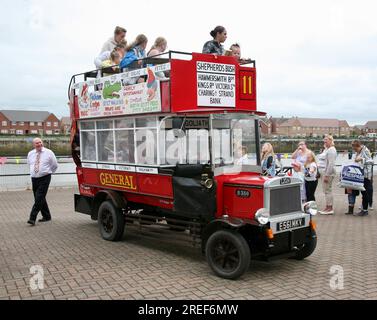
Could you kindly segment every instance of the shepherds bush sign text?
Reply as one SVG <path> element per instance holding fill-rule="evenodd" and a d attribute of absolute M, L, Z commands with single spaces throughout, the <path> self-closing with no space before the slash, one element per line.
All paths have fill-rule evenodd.
<path fill-rule="evenodd" d="M 203 107 L 235 107 L 235 90 L 236 86 L 235 79 L 235 66 L 233 65 L 204 62 L 197 62 L 197 105 Z"/>

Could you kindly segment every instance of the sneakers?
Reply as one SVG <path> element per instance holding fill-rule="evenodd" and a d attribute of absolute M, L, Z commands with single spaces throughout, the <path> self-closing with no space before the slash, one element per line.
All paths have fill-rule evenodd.
<path fill-rule="evenodd" d="M 352 214 L 355 216 L 367 216 L 368 215 L 368 211 L 366 210 L 362 210 L 357 213 Z"/>
<path fill-rule="evenodd" d="M 374 210 L 374 209 L 371 204 L 370 206 L 369 204 L 368 209 L 369 210 Z M 361 210 L 363 210 L 363 207 L 361 206 L 358 208 Z"/>
<path fill-rule="evenodd" d="M 319 210 L 319 214 L 324 215 L 332 215 L 334 214 L 334 210 L 324 209 L 326 210 L 320 211 Z"/>
<path fill-rule="evenodd" d="M 29 220 L 26 222 L 32 226 L 35 226 L 35 221 L 31 220 Z"/>

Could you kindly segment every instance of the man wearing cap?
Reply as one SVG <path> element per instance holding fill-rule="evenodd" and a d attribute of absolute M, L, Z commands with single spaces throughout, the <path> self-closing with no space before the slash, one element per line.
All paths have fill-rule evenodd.
<path fill-rule="evenodd" d="M 43 146 L 43 141 L 39 138 L 35 138 L 33 141 L 34 150 L 30 151 L 27 158 L 27 162 L 29 166 L 34 197 L 34 204 L 32 208 L 28 222 L 30 225 L 34 226 L 38 213 L 41 212 L 43 218 L 38 221 L 41 222 L 46 222 L 51 220 L 51 215 L 47 204 L 46 197 L 51 180 L 51 174 L 57 170 L 58 166 L 56 158 L 53 152 Z"/>

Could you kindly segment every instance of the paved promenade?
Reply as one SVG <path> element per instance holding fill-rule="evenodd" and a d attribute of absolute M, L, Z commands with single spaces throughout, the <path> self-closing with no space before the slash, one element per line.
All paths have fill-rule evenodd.
<path fill-rule="evenodd" d="M 32 203 L 32 191 L 0 192 L 0 299 L 377 299 L 377 212 L 372 210 L 367 218 L 343 215 L 347 205 L 344 190 L 336 188 L 336 216 L 317 216 L 319 242 L 316 252 L 305 261 L 281 260 L 270 263 L 253 262 L 248 273 L 236 281 L 228 281 L 214 276 L 200 252 L 188 246 L 176 244 L 174 240 L 166 242 L 157 237 L 150 239 L 126 230 L 123 241 L 116 243 L 107 242 L 101 239 L 96 222 L 91 221 L 90 217 L 76 213 L 73 209 L 73 189 L 60 189 L 50 190 L 48 198 L 53 218 L 52 222 L 29 227 L 26 223 Z M 44 289 L 34 291 L 30 290 L 30 268 L 34 265 L 41 265 L 44 271 Z M 330 271 L 333 266 L 341 266 L 344 271 L 344 289 L 332 290 L 330 286 L 332 275 Z M 318 202 L 323 205 L 323 197 L 319 190 Z"/>

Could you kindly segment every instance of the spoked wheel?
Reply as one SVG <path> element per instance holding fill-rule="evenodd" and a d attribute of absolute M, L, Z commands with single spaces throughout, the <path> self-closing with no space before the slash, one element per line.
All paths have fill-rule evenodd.
<path fill-rule="evenodd" d="M 112 214 L 109 210 L 105 210 L 102 214 L 102 224 L 103 228 L 106 233 L 112 233 L 114 225 L 113 223 L 113 219 Z"/>
<path fill-rule="evenodd" d="M 251 256 L 249 247 L 246 241 L 242 236 L 242 235 L 234 231 L 228 230 L 220 230 L 211 235 L 206 244 L 206 256 L 209 264 L 214 273 L 221 277 L 228 279 L 235 279 L 239 277 L 249 269 Z"/>
<path fill-rule="evenodd" d="M 105 240 L 112 241 L 118 241 L 123 237 L 125 223 L 125 219 L 122 213 L 115 207 L 111 201 L 105 201 L 100 205 L 98 213 L 98 222 L 101 235 Z"/>

